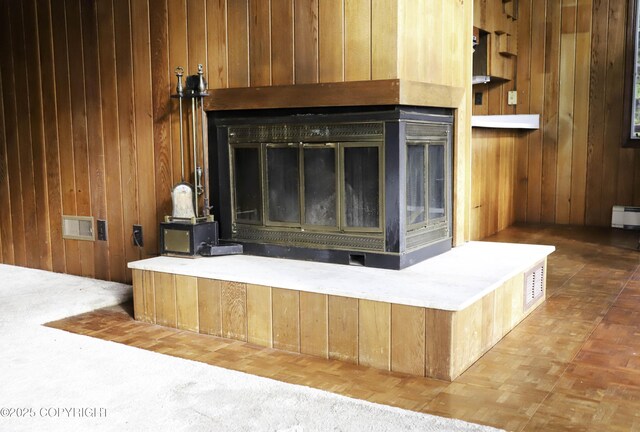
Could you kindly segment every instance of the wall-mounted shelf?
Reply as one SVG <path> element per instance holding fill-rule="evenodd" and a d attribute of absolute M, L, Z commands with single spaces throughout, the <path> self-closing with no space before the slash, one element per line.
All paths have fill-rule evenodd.
<path fill-rule="evenodd" d="M 472 116 L 471 127 L 484 128 L 511 129 L 539 129 L 540 122 L 540 118 L 539 114 L 527 114 L 523 115 L 482 115 Z"/>
<path fill-rule="evenodd" d="M 509 18 L 513 20 L 517 20 L 518 18 L 518 0 L 502 0 L 503 6 L 503 11 L 505 15 Z"/>
<path fill-rule="evenodd" d="M 505 81 L 513 79 L 513 67 L 509 67 L 514 63 L 513 57 L 517 54 L 517 49 L 515 37 L 508 33 L 503 31 L 497 31 L 491 32 L 478 28 L 474 28 L 474 33 L 478 42 L 473 53 L 473 77 L 491 77 L 491 81 L 501 80 Z M 473 82 L 476 84 L 487 83 L 486 82 Z"/>
<path fill-rule="evenodd" d="M 496 33 L 496 39 L 497 47 L 499 54 L 505 56 L 509 57 L 513 57 L 517 56 L 517 41 L 515 37 L 508 33 Z"/>

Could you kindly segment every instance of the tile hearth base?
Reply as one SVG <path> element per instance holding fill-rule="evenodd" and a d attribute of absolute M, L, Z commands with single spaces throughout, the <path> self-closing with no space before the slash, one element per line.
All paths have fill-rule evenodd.
<path fill-rule="evenodd" d="M 549 246 L 472 242 L 444 254 L 400 271 L 247 256 L 188 259 L 161 257 L 130 263 L 133 273 L 135 318 L 141 321 L 248 342 L 261 346 L 340 360 L 414 375 L 453 380 L 495 344 L 525 317 L 545 300 L 546 258 L 555 249 Z M 532 301 L 526 301 L 529 290 L 524 284 L 531 281 L 530 270 L 543 265 L 543 270 L 536 273 L 540 294 Z"/>

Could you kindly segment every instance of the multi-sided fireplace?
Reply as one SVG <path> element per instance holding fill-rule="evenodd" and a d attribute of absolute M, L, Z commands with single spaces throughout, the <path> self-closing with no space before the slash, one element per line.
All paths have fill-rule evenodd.
<path fill-rule="evenodd" d="M 209 130 L 214 213 L 220 223 L 220 238 L 243 244 L 245 253 L 269 256 L 401 269 L 451 248 L 452 179 L 452 115 L 451 110 L 396 106 L 350 109 L 264 110 L 215 112 L 209 114 Z"/>

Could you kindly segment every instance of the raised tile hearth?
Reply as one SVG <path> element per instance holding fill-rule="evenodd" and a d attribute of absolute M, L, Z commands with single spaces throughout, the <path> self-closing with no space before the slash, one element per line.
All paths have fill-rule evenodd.
<path fill-rule="evenodd" d="M 160 257 L 129 263 L 134 272 L 134 298 L 135 318 L 142 321 L 239 340 L 293 352 L 337 359 L 404 373 L 453 380 L 545 300 L 545 259 L 555 249 L 550 246 L 472 242 L 401 271 L 250 256 L 233 256 L 193 259 Z"/>

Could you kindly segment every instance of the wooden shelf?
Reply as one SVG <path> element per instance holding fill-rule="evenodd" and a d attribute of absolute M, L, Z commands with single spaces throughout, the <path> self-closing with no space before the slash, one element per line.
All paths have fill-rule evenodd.
<path fill-rule="evenodd" d="M 515 37 L 508 33 L 496 33 L 496 41 L 499 54 L 504 56 L 513 57 L 517 56 L 517 41 Z"/>
<path fill-rule="evenodd" d="M 220 89 L 208 89 L 210 97 L 205 99 L 205 110 L 210 111 L 319 107 L 391 105 L 406 105 L 451 108 L 457 108 L 464 93 L 464 88 L 395 79 L 388 80 L 359 81 L 347 82 L 308 84 Z"/>

